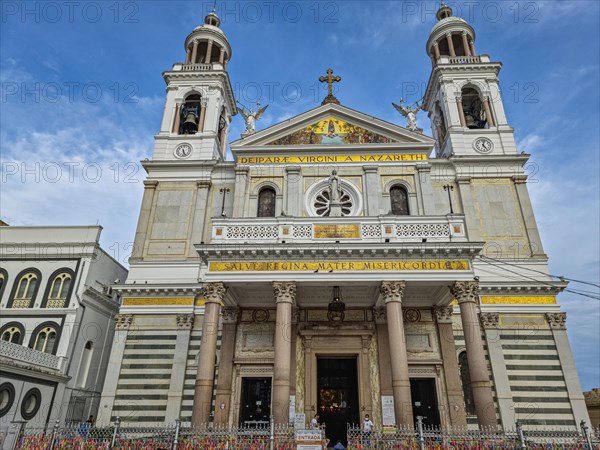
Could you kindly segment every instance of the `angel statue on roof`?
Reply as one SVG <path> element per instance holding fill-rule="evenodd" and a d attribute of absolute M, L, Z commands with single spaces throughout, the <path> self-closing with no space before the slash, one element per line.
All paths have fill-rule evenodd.
<path fill-rule="evenodd" d="M 242 135 L 245 136 L 252 134 L 256 132 L 255 126 L 255 122 L 259 120 L 267 108 L 268 104 L 261 108 L 259 101 L 257 104 L 257 108 L 256 112 L 253 108 L 247 109 L 245 106 L 238 102 L 241 106 L 241 110 L 238 106 L 238 112 L 243 116 L 245 123 L 246 128 Z"/>
<path fill-rule="evenodd" d="M 415 103 L 415 107 L 407 106 L 406 108 L 403 104 L 404 102 L 402 98 L 400 100 L 400 104 L 398 105 L 392 102 L 392 104 L 398 112 L 407 118 L 407 123 L 406 128 L 413 132 L 417 132 L 421 133 L 423 130 L 417 127 L 416 113 L 421 110 L 423 105 L 418 105 L 418 102 Z"/>

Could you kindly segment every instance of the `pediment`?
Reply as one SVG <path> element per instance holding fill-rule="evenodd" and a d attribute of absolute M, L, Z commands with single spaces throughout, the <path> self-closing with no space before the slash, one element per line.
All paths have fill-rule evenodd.
<path fill-rule="evenodd" d="M 233 151 L 251 147 L 261 147 L 273 150 L 278 147 L 318 146 L 328 147 L 384 144 L 432 146 L 435 140 L 421 134 L 413 132 L 400 126 L 387 122 L 340 105 L 332 104 L 326 104 L 278 124 L 272 126 L 232 143 L 231 147 Z"/>

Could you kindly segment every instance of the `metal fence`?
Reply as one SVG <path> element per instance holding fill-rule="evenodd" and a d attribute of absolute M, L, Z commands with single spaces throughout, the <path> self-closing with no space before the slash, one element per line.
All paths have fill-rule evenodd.
<path fill-rule="evenodd" d="M 46 430 L 30 428 L 25 425 L 19 432 L 12 450 L 106 450 L 110 449 L 133 450 L 217 450 L 223 449 L 250 450 L 296 450 L 295 429 L 289 425 L 278 426 L 272 425 L 263 428 L 227 427 L 207 427 L 199 429 L 182 428 L 178 421 L 174 427 L 122 427 L 118 418 L 113 427 L 91 427 L 87 424 L 64 427 L 58 425 Z M 600 450 L 599 429 L 592 433 L 583 421 L 578 430 L 568 430 L 524 431 L 519 424 L 511 431 L 426 428 L 419 419 L 416 428 L 398 428 L 376 429 L 366 434 L 358 427 L 349 426 L 347 432 L 348 450 L 398 450 L 403 449 L 422 450 Z"/>

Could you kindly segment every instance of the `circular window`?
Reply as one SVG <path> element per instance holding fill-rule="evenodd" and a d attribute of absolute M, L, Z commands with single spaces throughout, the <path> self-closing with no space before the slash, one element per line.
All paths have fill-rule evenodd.
<path fill-rule="evenodd" d="M 14 386 L 10 383 L 4 383 L 0 385 L 0 417 L 2 417 L 8 413 L 12 406 L 14 402 L 15 396 L 15 391 Z"/>
<path fill-rule="evenodd" d="M 41 392 L 36 388 L 31 388 L 25 395 L 22 401 L 21 406 L 21 415 L 24 420 L 31 420 L 37 413 L 40 407 L 41 403 Z"/>
<path fill-rule="evenodd" d="M 329 179 L 324 179 L 314 184 L 308 191 L 306 197 L 306 205 L 307 210 L 311 216 L 326 217 L 330 216 L 330 206 L 331 200 L 330 196 Z M 361 198 L 355 187 L 345 180 L 340 180 L 339 184 L 340 194 L 339 203 L 341 207 L 341 216 L 355 216 L 359 214 L 362 208 Z"/>

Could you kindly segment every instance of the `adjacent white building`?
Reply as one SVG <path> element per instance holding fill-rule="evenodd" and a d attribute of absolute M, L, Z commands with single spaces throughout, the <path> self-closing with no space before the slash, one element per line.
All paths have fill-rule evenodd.
<path fill-rule="evenodd" d="M 32 227 L 0 226 L 0 432 L 4 435 L 14 422 L 27 422 L 29 426 L 44 427 L 58 419 L 63 423 L 84 421 L 91 415 L 96 416 L 114 332 L 113 316 L 118 310 L 117 299 L 110 286 L 117 280 L 125 280 L 128 271 L 100 247 L 99 242 L 102 226 L 90 226 Z"/>

